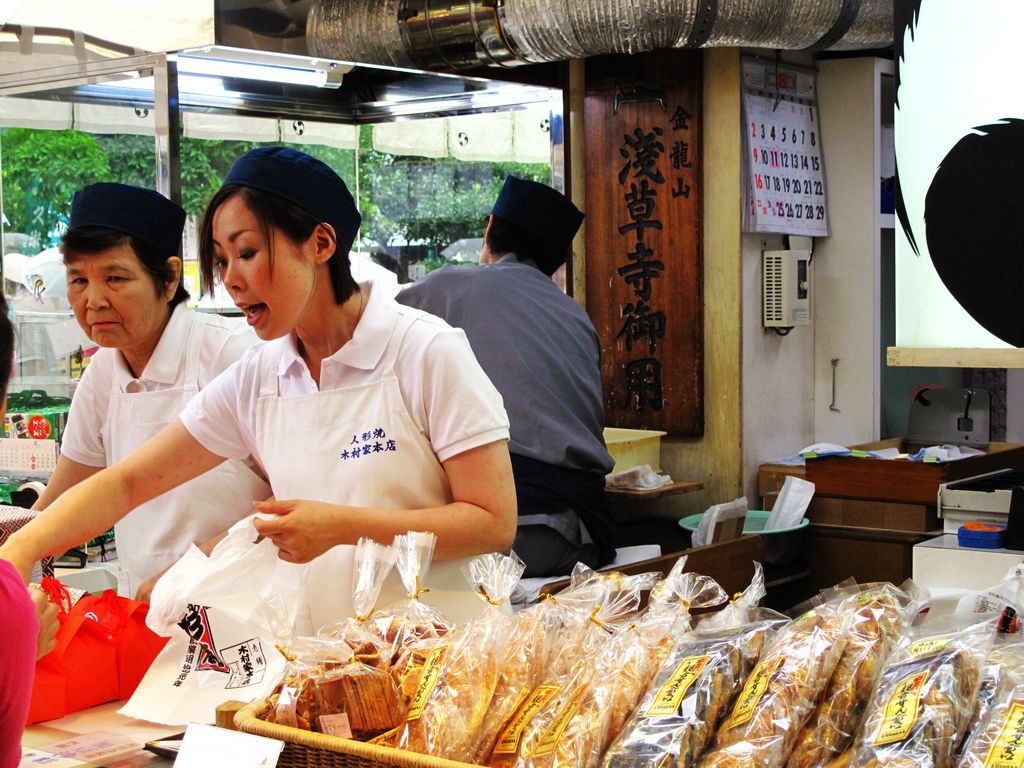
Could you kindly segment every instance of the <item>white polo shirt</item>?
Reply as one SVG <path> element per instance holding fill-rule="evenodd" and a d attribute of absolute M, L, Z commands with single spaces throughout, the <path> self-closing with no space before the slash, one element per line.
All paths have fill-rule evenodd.
<path fill-rule="evenodd" d="M 201 348 L 197 376 L 200 390 L 240 358 L 245 351 L 259 340 L 242 318 L 227 318 L 217 315 L 193 312 L 182 303 L 175 307 L 153 354 L 141 376 L 135 378 L 120 351 L 105 347 L 95 353 L 75 391 L 60 452 L 80 464 L 96 467 L 106 467 L 106 447 L 109 443 L 108 406 L 112 392 L 147 392 L 164 390 L 181 385 L 180 377 L 184 376 L 185 344 L 190 315 L 197 317 L 203 324 L 200 339 Z"/>
<path fill-rule="evenodd" d="M 322 363 L 319 390 L 299 352 L 294 333 L 263 345 L 264 353 L 278 356 L 278 390 L 282 398 L 303 396 L 322 391 L 365 385 L 379 381 L 389 372 L 383 368 L 384 353 L 399 317 L 413 314 L 417 318 L 406 333 L 393 368 L 410 417 L 430 442 L 440 462 L 474 448 L 509 438 L 509 422 L 501 398 L 473 355 L 464 333 L 432 315 L 397 304 L 371 283 L 362 283 L 361 291 L 369 297 L 352 339 Z M 227 458 L 260 457 L 254 439 L 260 384 L 259 348 L 255 347 L 193 398 L 180 417 L 186 429 L 211 452 Z"/>

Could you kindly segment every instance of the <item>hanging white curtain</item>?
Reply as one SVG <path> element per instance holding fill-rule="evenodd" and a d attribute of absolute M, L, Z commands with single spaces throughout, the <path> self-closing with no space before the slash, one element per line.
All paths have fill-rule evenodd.
<path fill-rule="evenodd" d="M 155 109 L 111 106 L 92 104 L 74 104 L 74 129 L 95 134 L 125 134 L 155 136 Z"/>
<path fill-rule="evenodd" d="M 373 126 L 372 145 L 377 152 L 406 156 L 416 156 L 430 158 L 440 158 L 448 156 L 447 135 L 447 118 L 429 118 L 419 120 L 399 121 L 380 124 Z"/>
<path fill-rule="evenodd" d="M 526 163 L 550 163 L 551 155 L 550 110 L 545 106 L 540 108 L 531 108 L 512 112 L 513 138 L 513 153 L 515 161 Z"/>
<path fill-rule="evenodd" d="M 308 144 L 328 146 L 343 149 L 355 149 L 358 145 L 358 126 L 318 122 L 299 119 L 280 119 L 280 140 L 285 143 L 304 145 Z"/>
<path fill-rule="evenodd" d="M 514 160 L 512 132 L 512 112 L 498 112 L 452 117 L 448 118 L 448 146 L 450 157 L 466 161 L 484 161 L 501 162 Z"/>
<path fill-rule="evenodd" d="M 183 119 L 185 137 L 218 140 L 240 140 L 271 143 L 280 141 L 279 121 L 274 118 L 262 118 L 242 116 L 184 112 Z"/>
<path fill-rule="evenodd" d="M 72 108 L 70 104 L 57 102 L 9 97 L 2 97 L 0 101 L 0 127 L 19 127 L 40 129 L 63 130 L 71 129 L 72 124 Z"/>

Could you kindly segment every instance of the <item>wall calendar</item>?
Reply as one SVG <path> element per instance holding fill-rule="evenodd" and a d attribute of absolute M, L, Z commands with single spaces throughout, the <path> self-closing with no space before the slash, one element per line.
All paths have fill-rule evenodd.
<path fill-rule="evenodd" d="M 816 74 L 813 70 L 755 57 L 744 57 L 742 63 L 744 132 L 746 137 L 744 159 L 745 197 L 744 202 L 744 231 L 826 237 L 829 233 L 824 163 L 816 97 Z"/>

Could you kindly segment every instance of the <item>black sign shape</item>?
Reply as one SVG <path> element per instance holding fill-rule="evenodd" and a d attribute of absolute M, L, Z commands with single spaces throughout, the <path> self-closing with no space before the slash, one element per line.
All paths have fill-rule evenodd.
<path fill-rule="evenodd" d="M 1024 255 L 1021 250 L 1019 219 L 1024 201 L 1024 188 L 1021 184 L 1021 149 L 1024 145 L 1024 119 L 1007 119 L 1000 123 L 978 127 L 956 143 L 942 161 L 932 180 L 925 198 L 925 228 L 928 251 L 939 277 L 952 295 L 981 326 L 1002 340 L 1017 347 L 1024 347 L 1024 323 L 1021 319 L 1021 291 L 1024 286 Z"/>

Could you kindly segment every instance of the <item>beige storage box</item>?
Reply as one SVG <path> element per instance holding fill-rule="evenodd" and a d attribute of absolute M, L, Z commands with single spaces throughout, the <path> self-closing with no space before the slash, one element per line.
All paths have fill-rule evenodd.
<path fill-rule="evenodd" d="M 661 472 L 660 453 L 660 438 L 668 433 L 662 431 L 606 427 L 603 432 L 608 451 L 616 462 L 612 472 L 624 471 L 638 465 L 649 464 L 655 472 Z"/>

